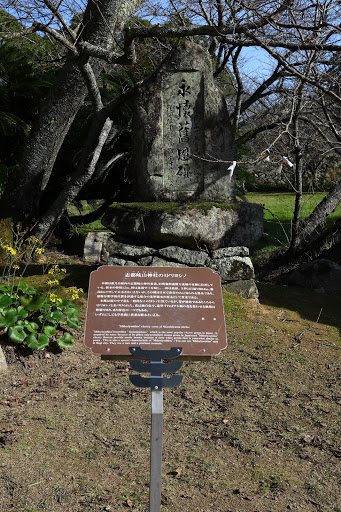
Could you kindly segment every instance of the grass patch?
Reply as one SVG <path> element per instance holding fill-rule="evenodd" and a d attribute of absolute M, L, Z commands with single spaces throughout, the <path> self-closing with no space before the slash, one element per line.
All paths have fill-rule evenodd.
<path fill-rule="evenodd" d="M 247 200 L 252 203 L 262 204 L 264 208 L 264 235 L 255 248 L 255 253 L 267 252 L 285 248 L 289 246 L 290 235 L 295 203 L 295 194 L 291 193 L 247 193 Z M 313 194 L 305 193 L 302 199 L 302 220 L 306 219 L 326 194 L 321 192 Z M 341 204 L 328 218 L 325 224 L 320 227 L 323 229 L 329 226 L 341 216 Z"/>

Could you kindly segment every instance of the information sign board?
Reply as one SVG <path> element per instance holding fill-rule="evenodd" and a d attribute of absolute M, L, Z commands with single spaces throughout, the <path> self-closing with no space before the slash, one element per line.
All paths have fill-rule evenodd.
<path fill-rule="evenodd" d="M 167 350 L 177 346 L 182 347 L 182 358 L 190 356 L 201 357 L 216 355 L 227 346 L 220 277 L 209 268 L 103 266 L 91 273 L 90 279 L 84 344 L 95 354 L 107 355 L 111 358 L 131 358 L 129 347 L 139 347 L 143 349 Z"/>

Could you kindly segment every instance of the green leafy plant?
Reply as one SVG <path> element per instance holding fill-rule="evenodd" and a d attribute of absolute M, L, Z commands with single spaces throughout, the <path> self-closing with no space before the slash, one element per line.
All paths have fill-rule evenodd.
<path fill-rule="evenodd" d="M 19 262 L 24 254 L 27 259 L 27 254 L 38 257 L 44 271 L 48 269 L 48 260 L 43 256 L 44 251 L 38 239 L 30 238 L 24 244 L 22 236 L 15 236 L 13 245 L 0 240 L 0 247 L 8 254 L 8 260 L 3 275 L 0 279 L 0 331 L 7 335 L 10 341 L 18 344 L 25 343 L 29 348 L 39 350 L 44 348 L 54 339 L 62 350 L 74 346 L 74 338 L 67 328 L 79 330 L 78 308 L 71 302 L 79 298 L 79 293 L 84 290 L 73 287 L 67 288 L 66 292 L 70 295 L 70 299 L 58 297 L 54 292 L 59 283 L 59 276 L 67 271 L 57 265 L 51 265 L 47 272 L 46 280 L 47 294 L 42 294 L 23 279 L 23 272 L 17 278 L 16 273 L 19 269 Z"/>
<path fill-rule="evenodd" d="M 74 337 L 66 330 L 67 326 L 73 329 L 79 329 L 78 309 L 70 300 L 58 298 L 53 292 L 45 297 L 36 291 L 34 287 L 28 285 L 25 281 L 21 281 L 17 289 L 13 290 L 11 286 L 4 284 L 0 284 L 0 329 L 7 333 L 9 340 L 15 343 L 24 343 L 32 349 L 42 349 L 46 347 L 52 339 L 55 339 L 60 347 L 64 349 L 74 346 Z"/>

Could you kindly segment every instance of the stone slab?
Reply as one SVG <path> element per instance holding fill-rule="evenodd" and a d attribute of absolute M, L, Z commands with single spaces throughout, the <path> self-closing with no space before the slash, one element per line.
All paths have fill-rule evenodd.
<path fill-rule="evenodd" d="M 6 359 L 3 351 L 0 345 L 0 372 L 3 372 L 8 370 Z"/>
<path fill-rule="evenodd" d="M 247 280 L 255 278 L 254 271 L 252 263 L 250 257 L 246 257 L 234 256 L 236 257 L 222 258 L 216 260 L 212 260 L 209 265 L 210 268 L 219 274 L 223 283 L 231 281 Z"/>
<path fill-rule="evenodd" d="M 243 280 L 228 282 L 223 285 L 223 289 L 231 293 L 238 294 L 248 299 L 258 299 L 259 295 L 256 283 L 253 278 L 248 280 Z"/>
<path fill-rule="evenodd" d="M 116 240 L 125 240 L 129 239 L 130 243 L 151 246 L 162 246 L 175 245 L 195 250 L 202 249 L 208 251 L 224 247 L 237 246 L 252 247 L 263 234 L 263 209 L 261 205 L 249 203 L 239 202 L 231 204 L 229 208 L 221 208 L 214 206 L 204 210 L 199 207 L 191 206 L 169 210 L 153 210 L 141 211 L 122 206 L 109 208 L 102 219 L 102 223 L 114 233 Z"/>
<path fill-rule="evenodd" d="M 209 259 L 208 254 L 202 251 L 197 251 L 185 249 L 175 246 L 168 246 L 168 247 L 160 249 L 157 254 L 184 264 L 190 266 L 205 266 Z"/>
<path fill-rule="evenodd" d="M 133 119 L 133 151 L 130 169 L 134 190 L 135 199 L 143 201 L 173 201 L 193 199 L 214 200 L 230 200 L 235 198 L 235 176 L 230 180 L 227 168 L 236 158 L 236 147 L 224 96 L 217 87 L 213 78 L 211 58 L 208 52 L 199 45 L 187 41 L 173 49 L 155 76 L 145 84 L 140 86 L 137 93 Z M 206 161 L 214 156 L 215 162 Z M 205 153 L 208 159 L 201 159 Z"/>
<path fill-rule="evenodd" d="M 107 232 L 89 232 L 86 237 L 84 246 L 84 250 L 83 255 L 85 260 L 89 263 L 98 263 L 102 260 L 102 255 L 103 245 L 111 234 Z"/>
<path fill-rule="evenodd" d="M 218 259 L 226 257 L 239 256 L 249 256 L 249 247 L 245 247 L 241 246 L 243 247 L 226 247 L 218 249 L 212 252 L 212 259 Z"/>
<path fill-rule="evenodd" d="M 117 242 L 111 239 L 107 246 L 107 249 L 111 255 L 118 257 L 128 257 L 134 260 L 142 257 L 149 256 L 155 253 L 155 249 L 149 247 L 143 246 L 138 246 Z"/>
<path fill-rule="evenodd" d="M 188 265 L 180 264 L 177 262 L 171 261 L 158 257 L 154 257 L 150 265 L 150 266 L 155 267 L 185 267 Z"/>

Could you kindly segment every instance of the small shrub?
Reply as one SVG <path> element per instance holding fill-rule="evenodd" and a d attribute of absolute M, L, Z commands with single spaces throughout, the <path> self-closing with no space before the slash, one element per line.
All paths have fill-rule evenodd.
<path fill-rule="evenodd" d="M 78 309 L 72 301 L 78 299 L 81 289 L 73 287 L 67 289 L 71 299 L 59 298 L 54 291 L 59 284 L 59 276 L 67 271 L 56 265 L 49 265 L 47 259 L 43 256 L 44 251 L 39 240 L 33 237 L 24 241 L 24 233 L 16 233 L 13 246 L 0 239 L 0 245 L 7 254 L 7 264 L 0 279 L 0 331 L 7 335 L 10 341 L 18 344 L 25 343 L 29 348 L 41 350 L 47 346 L 52 340 L 56 340 L 61 349 L 69 348 L 74 345 L 74 337 L 66 328 L 79 329 Z M 43 271 L 47 271 L 47 294 L 42 294 L 24 281 L 23 270 L 18 278 L 16 274 L 20 267 L 18 263 L 25 257 L 37 256 L 43 267 Z"/>

